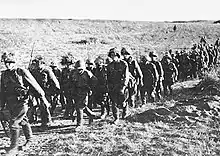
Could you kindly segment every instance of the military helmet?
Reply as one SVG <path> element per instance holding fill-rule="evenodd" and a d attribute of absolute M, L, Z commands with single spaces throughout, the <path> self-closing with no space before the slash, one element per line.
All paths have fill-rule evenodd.
<path fill-rule="evenodd" d="M 117 48 L 115 47 L 113 48 L 112 48 L 109 50 L 108 57 L 111 57 L 112 55 L 116 56 L 120 58 L 120 54 L 117 52 Z"/>
<path fill-rule="evenodd" d="M 149 57 L 157 57 L 157 56 L 154 51 L 150 51 L 149 53 Z"/>
<path fill-rule="evenodd" d="M 94 62 L 96 63 L 94 64 L 104 64 L 105 61 L 103 60 L 105 59 L 100 56 L 96 58 Z"/>
<path fill-rule="evenodd" d="M 35 56 L 35 57 L 32 62 L 36 62 L 40 63 L 45 64 L 46 62 L 44 57 L 40 55 L 39 55 Z"/>
<path fill-rule="evenodd" d="M 3 55 L 1 57 L 1 61 L 7 63 L 15 63 L 16 62 L 16 58 L 15 53 L 12 52 L 6 53 L 7 52 L 3 53 Z"/>
<path fill-rule="evenodd" d="M 60 64 L 61 62 L 61 65 L 69 65 L 74 64 L 75 60 L 75 57 L 70 53 L 67 54 L 63 56 L 62 56 L 61 60 Z"/>
<path fill-rule="evenodd" d="M 140 62 L 144 63 L 151 60 L 150 59 L 148 56 L 142 55 L 140 57 Z"/>
<path fill-rule="evenodd" d="M 95 65 L 95 64 L 94 60 L 90 59 L 87 59 L 86 62 L 87 65 Z"/>
<path fill-rule="evenodd" d="M 128 47 L 127 49 L 124 47 L 122 47 L 121 51 L 121 55 L 131 55 L 131 53 Z"/>
<path fill-rule="evenodd" d="M 86 69 L 85 62 L 84 60 L 78 60 L 75 64 L 75 68 L 78 69 Z"/>

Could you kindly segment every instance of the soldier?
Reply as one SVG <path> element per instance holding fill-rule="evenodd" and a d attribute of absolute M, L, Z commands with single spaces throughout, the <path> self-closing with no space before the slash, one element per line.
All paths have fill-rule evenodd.
<path fill-rule="evenodd" d="M 52 116 L 55 109 L 56 109 L 56 105 L 59 103 L 63 104 L 61 103 L 63 102 L 60 102 L 60 92 L 58 92 L 56 93 L 51 95 L 51 98 L 50 96 L 52 106 L 51 107 L 51 114 Z M 58 67 L 56 63 L 52 62 L 51 62 L 50 66 L 54 74 L 59 82 L 60 84 L 61 80 L 61 71 Z M 61 106 L 64 107 L 63 105 Z"/>
<path fill-rule="evenodd" d="M 34 73 L 33 71 L 32 73 L 34 77 L 37 81 L 38 83 L 45 92 L 47 99 L 51 100 L 50 99 L 50 96 L 55 94 L 59 93 L 60 87 L 60 86 L 59 82 L 51 69 L 52 68 L 46 67 L 45 62 L 43 57 L 39 55 L 40 56 L 36 56 L 36 58 L 32 61 L 32 65 L 33 63 L 35 67 Z M 41 103 L 40 106 L 41 114 L 42 130 L 49 128 L 47 123 L 50 122 L 51 118 L 51 116 L 50 112 L 48 112 L 49 107 L 45 107 L 45 105 Z"/>
<path fill-rule="evenodd" d="M 94 70 L 94 74 L 98 80 L 98 82 L 95 88 L 94 99 L 94 103 L 100 104 L 101 106 L 101 119 L 103 119 L 107 116 L 105 115 L 109 115 L 110 111 L 110 105 L 109 92 L 107 80 L 107 69 L 104 63 L 104 59 L 101 57 L 97 57 L 95 61 L 96 67 Z"/>
<path fill-rule="evenodd" d="M 156 88 L 159 77 L 155 64 L 153 64 L 147 56 L 142 56 L 141 59 L 140 66 L 143 73 L 143 84 L 144 84 L 142 88 L 141 89 L 141 93 L 142 105 L 145 105 L 146 103 L 146 97 L 147 95 L 151 103 L 155 101 L 155 98 Z"/>
<path fill-rule="evenodd" d="M 69 119 L 69 118 L 73 117 L 74 107 L 74 102 L 72 96 L 71 98 L 71 93 L 69 92 L 71 87 L 69 84 L 70 80 L 70 74 L 72 71 L 73 70 L 72 65 L 74 64 L 75 60 L 72 54 L 68 53 L 67 55 L 62 56 L 61 63 L 64 67 L 62 70 L 61 75 L 61 93 L 61 99 L 63 102 L 65 106 L 65 110 L 63 118 L 65 119 Z M 66 98 L 66 102 L 65 100 Z"/>
<path fill-rule="evenodd" d="M 152 50 L 149 54 L 150 59 L 151 57 L 151 62 L 156 66 L 157 72 L 159 76 L 159 78 L 157 82 L 156 88 L 155 92 L 156 90 L 156 94 L 159 100 L 160 98 L 161 100 L 162 95 L 161 97 L 161 93 L 163 89 L 163 87 L 162 82 L 164 78 L 164 73 L 161 63 L 154 58 L 157 58 L 157 56 Z"/>
<path fill-rule="evenodd" d="M 126 48 L 122 48 L 121 50 L 121 54 L 124 58 L 124 59 L 127 63 L 129 68 L 129 72 L 131 73 L 128 87 L 129 93 L 129 104 L 133 109 L 135 106 L 135 97 L 137 96 L 138 90 L 138 86 L 142 87 L 143 85 L 143 75 L 139 65 L 137 61 L 132 57 L 130 52 Z"/>
<path fill-rule="evenodd" d="M 163 82 L 164 88 L 164 94 L 167 95 L 168 95 L 168 88 L 170 92 L 171 95 L 172 93 L 172 87 L 171 87 L 177 79 L 178 73 L 178 71 L 174 63 L 171 62 L 171 58 L 172 59 L 170 56 L 165 56 L 163 57 L 164 59 L 163 63 L 162 61 L 162 65 L 164 72 L 164 78 Z"/>
<path fill-rule="evenodd" d="M 9 111 L 11 115 L 10 121 L 10 125 L 11 143 L 9 149 L 5 150 L 7 151 L 6 155 L 10 156 L 12 155 L 16 155 L 18 151 L 18 141 L 20 130 L 20 125 L 22 128 L 23 132 L 26 139 L 26 144 L 22 145 L 27 147 L 30 143 L 32 139 L 32 130 L 26 115 L 28 110 L 28 97 L 29 87 L 32 87 L 33 89 L 37 94 L 40 100 L 44 102 L 45 106 L 49 104 L 45 97 L 45 93 L 44 92 L 37 82 L 28 70 L 21 68 L 16 67 L 16 61 L 15 54 L 13 53 L 8 53 L 10 54 L 5 54 L 5 57 L 3 61 L 4 62 L 7 69 L 6 70 L 2 72 L 1 81 L 1 94 L 2 92 L 1 101 L 2 108 L 4 108 L 6 104 L 6 106 Z"/>
<path fill-rule="evenodd" d="M 109 50 L 108 57 L 112 58 L 113 61 L 107 66 L 107 74 L 109 89 L 110 96 L 112 103 L 112 110 L 114 118 L 113 124 L 118 124 L 119 120 L 119 108 L 122 108 L 123 110 L 122 114 L 122 118 L 126 118 L 128 109 L 127 100 L 129 95 L 128 94 L 128 90 L 127 90 L 129 79 L 129 70 L 128 66 L 126 62 L 120 59 L 120 55 L 116 52 L 116 48 L 113 48 Z"/>
<path fill-rule="evenodd" d="M 71 86 L 76 89 L 75 90 L 74 97 L 76 110 L 77 116 L 77 127 L 81 128 L 83 125 L 83 112 L 87 114 L 88 115 L 90 119 L 96 118 L 97 120 L 98 116 L 95 113 L 91 111 L 88 106 L 88 101 L 89 95 L 91 95 L 94 91 L 95 86 L 97 83 L 97 79 L 91 72 L 86 69 L 85 62 L 82 60 L 78 60 L 75 64 L 75 69 L 77 69 L 73 71 L 70 76 Z"/>

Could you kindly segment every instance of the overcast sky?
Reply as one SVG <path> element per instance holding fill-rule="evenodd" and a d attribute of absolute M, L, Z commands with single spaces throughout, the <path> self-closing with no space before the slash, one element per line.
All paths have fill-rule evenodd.
<path fill-rule="evenodd" d="M 144 21 L 163 21 L 186 20 L 220 20 L 219 0 L 0 0 L 0 18 L 59 18 L 70 19 L 68 18 L 77 19 L 98 19 L 121 20 Z"/>

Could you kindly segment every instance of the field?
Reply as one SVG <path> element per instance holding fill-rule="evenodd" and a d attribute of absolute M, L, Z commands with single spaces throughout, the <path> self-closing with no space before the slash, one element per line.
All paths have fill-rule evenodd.
<path fill-rule="evenodd" d="M 197 80 L 191 80 L 184 82 L 178 82 L 173 87 L 175 91 L 172 96 L 165 97 L 160 101 L 152 103 L 130 110 L 131 114 L 126 120 L 122 120 L 118 126 L 110 124 L 113 116 L 109 116 L 106 120 L 96 120 L 90 125 L 86 125 L 82 131 L 75 131 L 75 122 L 61 119 L 62 111 L 58 108 L 53 118 L 54 122 L 51 128 L 45 132 L 38 131 L 38 124 L 33 124 L 34 138 L 33 144 L 23 151 L 20 151 L 20 155 L 39 156 L 55 156 L 82 155 L 107 156 L 114 155 L 129 156 L 133 155 L 166 156 L 175 156 L 179 155 L 188 156 L 207 156 L 220 155 L 220 142 L 219 138 L 220 134 L 219 116 L 220 108 L 219 103 L 220 97 L 218 71 L 214 71 L 218 75 L 213 79 Z M 0 26 L 0 43 L 1 53 L 5 51 L 17 51 L 20 62 L 17 65 L 27 67 L 30 60 L 31 52 L 33 48 L 33 56 L 41 54 L 46 57 L 48 64 L 53 60 L 59 62 L 61 56 L 69 52 L 73 53 L 76 58 L 94 58 L 100 55 L 105 57 L 109 49 L 115 46 L 119 48 L 128 46 L 132 49 L 134 57 L 139 58 L 140 55 L 147 54 L 151 50 L 155 50 L 161 58 L 163 53 L 169 49 L 178 50 L 182 48 L 190 48 L 192 44 L 198 42 L 200 36 L 206 36 L 209 43 L 213 43 L 220 35 L 220 27 L 211 21 L 173 22 L 147 22 L 83 20 L 13 20 L 1 19 Z M 0 152 L 4 152 L 3 148 L 9 145 L 10 141 L 0 129 Z M 21 134 L 21 143 L 24 143 L 24 136 Z M 177 31 L 173 30 L 173 25 L 177 25 Z M 3 69 L 3 63 L 0 68 Z"/>

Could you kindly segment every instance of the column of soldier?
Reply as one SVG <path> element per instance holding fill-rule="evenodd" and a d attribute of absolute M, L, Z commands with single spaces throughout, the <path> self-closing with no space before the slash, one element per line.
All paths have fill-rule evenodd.
<path fill-rule="evenodd" d="M 143 106 L 148 102 L 153 102 L 160 99 L 164 96 L 172 94 L 172 85 L 177 81 L 187 80 L 189 78 L 196 78 L 200 76 L 205 72 L 217 65 L 218 61 L 220 43 L 218 38 L 214 45 L 208 44 L 206 40 L 202 37 L 199 44 L 194 44 L 190 50 L 183 49 L 174 53 L 170 50 L 166 52 L 160 62 L 157 55 L 154 51 L 150 51 L 148 55 L 140 56 L 139 62 L 133 57 L 129 48 L 122 48 L 119 53 L 117 48 L 111 48 L 108 53 L 108 60 L 98 56 L 93 62 L 90 58 L 86 62 L 81 59 L 76 61 L 72 54 L 68 54 L 62 57 L 61 63 L 64 67 L 61 71 L 56 64 L 52 62 L 50 67 L 46 66 L 46 62 L 42 56 L 36 56 L 32 61 L 28 69 L 25 69 L 16 67 L 16 56 L 12 53 L 4 53 L 1 57 L 7 69 L 1 73 L 1 108 L 7 107 L 11 114 L 10 131 L 11 129 L 11 145 L 7 153 L 12 153 L 17 150 L 19 130 L 21 124 L 27 142 L 23 145 L 25 146 L 32 140 L 32 131 L 29 122 L 33 122 L 37 119 L 36 112 L 36 108 L 40 108 L 41 126 L 41 130 L 46 130 L 51 122 L 51 115 L 53 116 L 57 105 L 60 104 L 65 111 L 63 117 L 65 119 L 76 120 L 77 126 L 79 130 L 83 127 L 83 114 L 86 113 L 88 115 L 90 124 L 94 119 L 104 119 L 110 115 L 110 110 L 112 111 L 113 119 L 112 124 L 119 124 L 120 109 L 122 109 L 121 117 L 124 119 L 129 115 L 129 108 L 133 108 L 138 107 L 136 101 L 140 98 Z M 102 112 L 98 114 L 93 111 L 99 104 Z M 27 112 L 29 115 L 29 121 L 28 123 Z"/>

